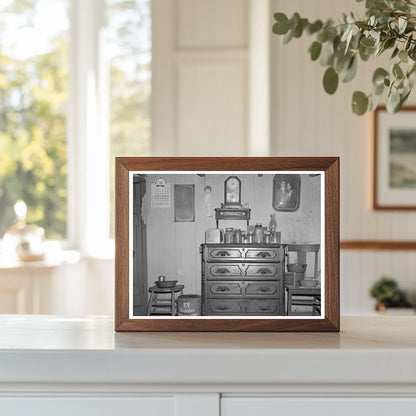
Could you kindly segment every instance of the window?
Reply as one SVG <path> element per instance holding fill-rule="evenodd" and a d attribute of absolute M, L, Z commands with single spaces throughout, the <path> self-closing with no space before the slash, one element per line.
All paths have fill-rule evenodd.
<path fill-rule="evenodd" d="M 45 228 L 47 238 L 66 238 L 67 212 L 67 195 L 66 176 L 67 164 L 66 107 L 68 99 L 68 75 L 69 13 L 70 5 L 68 0 L 36 0 L 32 1 L 4 0 L 0 8 L 0 236 L 2 236 L 14 220 L 13 206 L 18 199 L 24 199 L 28 206 L 27 222 L 36 223 Z"/>
<path fill-rule="evenodd" d="M 110 205 L 111 209 L 110 222 L 110 235 L 114 236 L 114 157 L 119 156 L 144 156 L 149 154 L 150 124 L 151 68 L 151 9 L 150 0 L 107 0 L 106 14 L 107 44 L 110 88 L 109 92 L 110 100 L 110 144 L 109 148 L 110 158 Z"/>
<path fill-rule="evenodd" d="M 14 220 L 13 206 L 17 199 L 23 199 L 28 205 L 27 221 L 45 227 L 46 237 L 52 239 L 69 240 L 73 246 L 91 254 L 91 248 L 113 235 L 114 211 L 114 157 L 128 155 L 148 155 L 150 138 L 151 54 L 151 0 L 4 0 L 0 6 L 0 238 Z"/>

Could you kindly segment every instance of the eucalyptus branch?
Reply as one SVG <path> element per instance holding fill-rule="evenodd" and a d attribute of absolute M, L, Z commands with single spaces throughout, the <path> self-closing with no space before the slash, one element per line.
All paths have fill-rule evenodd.
<path fill-rule="evenodd" d="M 398 112 L 414 87 L 416 75 L 416 19 L 416 2 L 409 0 L 366 0 L 366 19 L 356 19 L 353 14 L 347 15 L 335 25 L 333 19 L 328 19 L 325 23 L 320 20 L 312 22 L 296 13 L 290 19 L 283 13 L 274 13 L 276 22 L 273 26 L 273 32 L 278 35 L 283 35 L 283 43 L 287 44 L 294 38 L 298 38 L 307 33 L 315 38 L 309 49 L 310 56 L 313 61 L 319 60 L 320 64 L 326 68 L 323 79 L 324 90 L 329 94 L 334 94 L 338 87 L 339 81 L 349 82 L 356 76 L 358 59 L 366 62 L 391 50 L 390 59 L 392 63 L 389 68 L 377 68 L 373 75 L 372 84 L 372 91 L 369 95 L 357 90 L 353 93 L 352 108 L 356 114 L 361 115 L 376 108 L 385 94 L 387 109 L 391 112 Z"/>

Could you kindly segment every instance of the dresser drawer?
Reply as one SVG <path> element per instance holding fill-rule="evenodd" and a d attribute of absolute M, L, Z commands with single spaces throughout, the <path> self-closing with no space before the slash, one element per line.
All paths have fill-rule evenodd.
<path fill-rule="evenodd" d="M 208 299 L 205 305 L 205 315 L 209 315 L 232 314 L 236 314 L 240 315 L 244 313 L 244 301 L 237 299 Z"/>
<path fill-rule="evenodd" d="M 238 296 L 261 297 L 275 297 L 278 292 L 278 281 L 268 281 L 258 282 L 238 281 L 234 282 L 230 281 L 217 282 L 213 281 L 207 281 L 207 286 L 206 297 L 223 297 Z"/>
<path fill-rule="evenodd" d="M 264 248 L 258 247 L 260 248 L 249 248 L 245 250 L 245 258 L 248 259 L 258 261 L 277 261 L 281 260 L 279 257 L 279 248 Z"/>
<path fill-rule="evenodd" d="M 274 280 L 282 278 L 280 273 L 281 265 L 276 263 L 272 264 L 266 264 L 268 263 L 261 264 L 239 263 L 232 264 L 228 263 L 205 263 L 205 274 L 207 279 L 251 279 Z"/>
<path fill-rule="evenodd" d="M 223 296 L 242 295 L 245 290 L 245 285 L 241 282 L 219 282 L 207 281 L 207 296 Z"/>
<path fill-rule="evenodd" d="M 252 277 L 273 278 L 277 278 L 279 275 L 280 265 L 276 264 L 248 264 L 244 269 L 244 276 Z"/>
<path fill-rule="evenodd" d="M 242 259 L 244 255 L 243 254 L 244 249 L 238 248 L 227 247 L 227 245 L 224 245 L 224 247 L 216 248 L 211 248 L 211 247 L 207 249 L 207 260 L 210 261 L 214 260 L 215 261 L 229 260 L 238 259 Z"/>
<path fill-rule="evenodd" d="M 267 282 L 247 282 L 245 286 L 245 295 L 249 296 L 264 297 L 271 296 L 275 296 L 278 292 L 278 281 L 269 281 Z"/>
<path fill-rule="evenodd" d="M 280 303 L 280 299 L 267 300 L 259 299 L 246 299 L 246 313 L 250 315 L 263 314 L 278 314 L 278 306 Z"/>
<path fill-rule="evenodd" d="M 244 271 L 244 267 L 238 264 L 220 263 L 213 264 L 211 263 L 206 263 L 206 273 L 208 278 L 222 278 L 220 279 L 229 278 L 242 278 Z"/>
<path fill-rule="evenodd" d="M 271 247 L 263 246 L 256 247 L 250 246 L 236 246 L 225 244 L 214 247 L 208 246 L 203 247 L 204 252 L 203 256 L 205 261 L 211 262 L 222 261 L 238 261 L 259 262 L 276 262 L 282 260 L 283 251 L 280 246 Z"/>

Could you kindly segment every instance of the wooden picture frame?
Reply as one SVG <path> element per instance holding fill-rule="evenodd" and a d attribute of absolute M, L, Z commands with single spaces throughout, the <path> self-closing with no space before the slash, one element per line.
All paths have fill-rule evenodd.
<path fill-rule="evenodd" d="M 339 331 L 339 303 L 340 297 L 339 266 L 339 157 L 304 157 L 282 158 L 278 157 L 234 158 L 204 158 L 154 157 L 148 158 L 125 157 L 116 159 L 115 242 L 115 331 L 268 331 Z M 277 173 L 298 174 L 307 179 L 319 180 L 323 190 L 320 194 L 320 221 L 322 282 L 321 292 L 323 296 L 320 315 L 304 317 L 292 316 L 239 316 L 137 316 L 132 313 L 133 282 L 131 277 L 133 264 L 132 257 L 133 238 L 132 225 L 133 210 L 132 179 L 135 173 L 144 178 L 151 173 L 157 174 L 169 179 L 169 174 L 178 173 L 192 175 L 199 178 L 211 175 L 236 175 L 240 178 L 246 174 L 254 181 L 263 181 Z M 257 253 L 261 261 L 270 262 L 265 256 L 267 249 Z M 285 243 L 271 245 L 270 253 L 277 248 L 283 250 Z M 265 209 L 273 213 L 271 189 L 269 191 L 270 203 Z M 215 252 L 219 255 L 228 251 L 224 244 Z M 261 274 L 268 273 L 269 267 L 254 268 Z M 244 183 L 241 191 L 243 202 L 246 197 Z M 251 205 L 253 217 L 258 215 Z M 139 215 L 140 210 L 135 207 L 135 215 Z M 282 213 L 287 217 L 294 213 Z M 255 252 L 255 248 L 247 251 Z M 163 259 L 158 263 L 163 265 Z"/>
<path fill-rule="evenodd" d="M 373 210 L 416 210 L 416 171 L 414 167 L 416 163 L 416 128 L 413 123 L 416 116 L 416 107 L 408 106 L 403 108 L 399 113 L 389 114 L 384 106 L 379 106 L 373 114 Z"/>

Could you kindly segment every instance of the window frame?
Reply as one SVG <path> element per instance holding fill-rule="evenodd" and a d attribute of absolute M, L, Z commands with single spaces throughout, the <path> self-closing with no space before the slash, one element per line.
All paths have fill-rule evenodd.
<path fill-rule="evenodd" d="M 109 185 L 108 74 L 105 58 L 105 0 L 72 0 L 71 9 L 70 73 L 69 86 L 69 107 L 67 123 L 67 152 L 68 174 L 67 180 L 68 194 L 68 215 L 66 247 L 79 250 L 84 257 L 107 258 L 114 256 L 114 244 L 109 235 L 109 206 L 108 199 Z"/>

